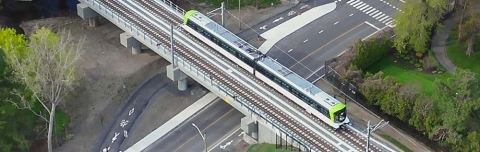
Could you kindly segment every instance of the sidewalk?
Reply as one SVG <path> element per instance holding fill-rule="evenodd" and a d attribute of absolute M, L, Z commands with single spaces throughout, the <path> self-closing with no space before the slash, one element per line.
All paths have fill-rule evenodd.
<path fill-rule="evenodd" d="M 450 60 L 447 55 L 446 50 L 446 45 L 448 38 L 449 34 L 458 21 L 455 17 L 455 14 L 451 14 L 442 23 L 443 27 L 440 28 L 435 31 L 435 33 L 432 38 L 431 49 L 433 52 L 435 57 L 440 64 L 440 65 L 444 67 L 448 73 L 454 74 L 455 70 L 455 66 Z"/>
<path fill-rule="evenodd" d="M 429 147 L 418 141 L 402 131 L 392 127 L 391 125 L 387 125 L 372 134 L 376 139 L 384 143 L 389 145 L 390 147 L 394 147 L 396 150 L 401 151 L 400 149 L 379 136 L 379 134 L 385 134 L 395 139 L 413 151 L 417 152 L 422 152 L 433 151 Z M 347 103 L 347 115 L 353 119 L 352 124 L 357 128 L 361 128 L 365 130 L 367 123 L 367 121 L 371 121 L 371 123 L 378 123 L 381 119 L 377 116 L 371 112 L 349 99 Z M 336 95 L 337 99 L 343 102 L 346 100 L 341 97 L 345 97 L 337 93 L 336 89 L 323 79 L 321 79 L 314 84 L 330 95 Z"/>

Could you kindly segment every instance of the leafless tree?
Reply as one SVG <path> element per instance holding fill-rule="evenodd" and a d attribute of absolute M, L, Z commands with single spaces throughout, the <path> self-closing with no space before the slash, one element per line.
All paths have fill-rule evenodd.
<path fill-rule="evenodd" d="M 54 125 L 56 108 L 64 99 L 69 93 L 73 91 L 77 84 L 77 75 L 75 63 L 80 58 L 85 38 L 78 40 L 73 39 L 69 31 L 63 30 L 56 34 L 49 29 L 44 28 L 40 28 L 36 33 L 30 36 L 28 49 L 21 51 L 11 51 L 6 55 L 14 71 L 16 80 L 20 82 L 33 92 L 33 96 L 44 108 L 48 115 L 46 116 L 40 113 L 35 112 L 32 108 L 33 102 L 26 100 L 26 96 L 16 91 L 11 92 L 20 97 L 21 101 L 17 102 L 10 101 L 18 108 L 29 109 L 48 123 L 48 151 L 53 152 L 52 139 L 53 129 Z"/>

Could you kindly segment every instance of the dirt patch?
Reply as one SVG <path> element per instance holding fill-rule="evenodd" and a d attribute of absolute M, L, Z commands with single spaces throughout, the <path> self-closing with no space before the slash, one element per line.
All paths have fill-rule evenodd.
<path fill-rule="evenodd" d="M 93 28 L 87 27 L 87 23 L 79 18 L 52 18 L 37 20 L 26 22 L 21 25 L 27 34 L 31 34 L 36 29 L 43 26 L 49 27 L 55 30 L 65 28 L 71 31 L 74 39 L 80 39 L 87 36 L 82 59 L 78 64 L 81 79 L 80 80 L 81 86 L 59 107 L 71 117 L 71 124 L 69 125 L 65 143 L 56 149 L 56 151 L 92 151 L 99 134 L 109 127 L 128 96 L 135 87 L 146 79 L 160 71 L 151 69 L 163 69 L 168 62 L 146 49 L 139 55 L 132 55 L 130 49 L 122 46 L 119 42 L 119 34 L 124 32 L 105 19 L 100 18 L 101 27 Z"/>

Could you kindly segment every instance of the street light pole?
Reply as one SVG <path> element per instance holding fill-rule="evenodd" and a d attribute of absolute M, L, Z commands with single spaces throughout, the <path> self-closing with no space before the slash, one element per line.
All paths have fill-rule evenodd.
<path fill-rule="evenodd" d="M 241 30 L 241 0 L 238 0 L 239 3 L 238 4 L 239 18 L 239 30 Z"/>
<path fill-rule="evenodd" d="M 206 134 L 202 134 L 199 128 L 193 123 L 192 122 L 192 126 L 194 126 L 196 128 L 200 135 L 203 140 L 205 149 L 205 152 L 208 152 L 207 148 L 207 144 L 205 136 L 206 136 Z"/>

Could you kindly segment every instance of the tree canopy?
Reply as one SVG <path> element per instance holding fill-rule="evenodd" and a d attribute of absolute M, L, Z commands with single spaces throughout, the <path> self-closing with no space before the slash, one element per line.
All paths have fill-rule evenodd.
<path fill-rule="evenodd" d="M 22 100 L 18 101 L 12 101 L 11 103 L 20 109 L 28 109 L 48 123 L 48 131 L 47 135 L 49 152 L 53 152 L 52 139 L 53 130 L 55 119 L 56 109 L 59 103 L 63 101 L 66 96 L 75 88 L 77 77 L 75 62 L 79 59 L 81 54 L 80 50 L 83 49 L 83 45 L 84 39 L 77 41 L 71 38 L 70 32 L 64 30 L 55 34 L 52 30 L 41 27 L 35 34 L 30 36 L 28 48 L 7 49 L 5 53 L 7 61 L 12 68 L 15 80 L 24 85 L 30 90 L 36 102 L 32 103 L 32 101 L 26 100 L 26 96 L 14 90 L 14 94 Z M 39 113 L 33 109 L 35 103 L 44 108 Z"/>
<path fill-rule="evenodd" d="M 399 8 L 404 11 L 396 14 L 395 18 L 396 22 L 396 26 L 394 29 L 396 36 L 394 40 L 394 46 L 401 52 L 412 50 L 420 53 L 424 53 L 429 50 L 428 43 L 430 40 L 431 31 L 434 26 L 437 25 L 447 9 L 450 0 L 430 0 L 422 1 L 412 0 L 408 0 Z"/>
<path fill-rule="evenodd" d="M 0 105 L 0 132 L 3 134 L 0 137 L 0 151 L 27 151 L 32 142 L 30 140 L 35 134 L 34 128 L 36 124 L 37 116 L 26 110 L 20 110 L 8 102 L 5 101 L 14 100 L 16 101 L 21 100 L 17 97 L 10 93 L 12 89 L 17 89 L 21 94 L 25 95 L 26 99 L 30 101 L 32 100 L 30 91 L 20 84 L 11 81 L 11 69 L 5 57 L 5 51 L 20 50 L 27 48 L 27 42 L 24 35 L 17 35 L 14 29 L 0 29 Z"/>

